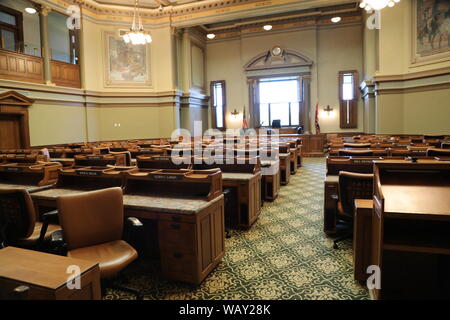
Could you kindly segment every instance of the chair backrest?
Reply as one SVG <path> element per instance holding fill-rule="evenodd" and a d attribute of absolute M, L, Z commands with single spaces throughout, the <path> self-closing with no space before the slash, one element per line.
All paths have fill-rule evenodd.
<path fill-rule="evenodd" d="M 371 147 L 371 143 L 344 143 L 344 147 L 347 148 L 360 148 L 364 149 L 369 148 Z"/>
<path fill-rule="evenodd" d="M 363 150 L 365 149 L 357 150 L 349 150 L 343 149 L 345 150 L 339 150 L 339 156 L 373 156 L 373 151 L 371 150 Z"/>
<path fill-rule="evenodd" d="M 29 237 L 34 231 L 36 216 L 32 200 L 27 190 L 23 189 L 2 189 L 0 192 L 0 236 L 2 241 L 9 242 L 13 242 L 17 240 Z"/>
<path fill-rule="evenodd" d="M 100 244 L 122 239 L 124 213 L 122 188 L 116 187 L 72 195 L 62 196 L 57 198 L 57 202 L 59 219 L 62 229 L 64 238 L 69 250 Z"/>
<path fill-rule="evenodd" d="M 427 155 L 428 157 L 443 156 L 450 156 L 450 149 L 445 149 L 433 148 L 429 148 L 427 151 Z"/>
<path fill-rule="evenodd" d="M 115 155 L 125 154 L 125 160 L 126 166 L 131 166 L 132 161 L 131 152 L 129 151 L 120 151 L 116 152 L 110 151 L 110 154 Z"/>
<path fill-rule="evenodd" d="M 340 171 L 339 176 L 339 199 L 342 205 L 343 210 L 348 214 L 353 215 L 354 209 L 354 199 L 373 199 L 373 186 L 374 174 L 366 174 L 356 173 L 344 171 Z"/>
<path fill-rule="evenodd" d="M 450 143 L 446 142 L 448 143 L 443 142 L 441 145 L 441 148 L 444 149 L 450 149 Z"/>

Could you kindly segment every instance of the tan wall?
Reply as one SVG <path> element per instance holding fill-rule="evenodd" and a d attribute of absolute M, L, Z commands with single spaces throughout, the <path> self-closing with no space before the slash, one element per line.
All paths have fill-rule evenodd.
<path fill-rule="evenodd" d="M 34 103 L 29 109 L 30 146 L 68 143 L 85 141 L 85 108 L 80 106 L 69 106 L 49 104 L 44 104 Z"/>
<path fill-rule="evenodd" d="M 360 24 L 348 26 L 332 27 L 315 29 L 315 28 L 291 31 L 275 32 L 243 37 L 239 39 L 209 42 L 207 46 L 207 76 L 208 82 L 215 80 L 225 80 L 227 91 L 227 128 L 241 128 L 243 106 L 249 107 L 248 88 L 244 65 L 257 55 L 269 50 L 276 45 L 296 51 L 306 56 L 314 62 L 311 71 L 311 123 L 314 123 L 316 102 L 320 103 L 321 108 L 329 104 L 335 109 L 334 117 L 321 117 L 320 121 L 322 132 L 335 132 L 346 131 L 339 128 L 338 97 L 338 72 L 345 70 L 357 70 L 362 73 L 362 37 Z M 363 130 L 363 112 L 362 103 L 360 103 L 359 112 L 359 127 L 350 131 Z M 235 108 L 241 113 L 241 117 L 235 120 L 230 114 Z"/>
<path fill-rule="evenodd" d="M 450 89 L 446 89 L 427 91 L 426 86 L 437 82 L 434 77 L 420 77 L 416 80 L 391 82 L 379 81 L 378 86 L 383 92 L 376 96 L 377 113 L 376 118 L 376 133 L 401 133 L 406 134 L 429 133 L 449 133 L 450 113 L 449 105 L 450 97 Z M 379 40 L 380 46 L 379 50 L 380 64 L 376 76 L 381 77 L 388 75 L 403 75 L 418 72 L 434 70 L 450 66 L 450 60 L 424 63 L 412 63 L 413 46 L 412 39 L 413 34 L 412 1 L 402 1 L 394 7 L 383 9 L 381 19 L 381 29 L 379 33 Z M 415 86 L 414 92 L 408 91 L 400 92 L 396 89 Z M 440 80 L 440 84 L 450 84 L 449 74 Z"/>

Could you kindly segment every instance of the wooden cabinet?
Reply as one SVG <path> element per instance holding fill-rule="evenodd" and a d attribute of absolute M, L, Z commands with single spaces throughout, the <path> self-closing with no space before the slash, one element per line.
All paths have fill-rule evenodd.
<path fill-rule="evenodd" d="M 324 152 L 324 146 L 326 142 L 326 136 L 325 134 L 321 134 L 319 135 L 300 135 L 300 139 L 302 140 L 302 155 L 306 157 L 319 157 L 323 156 Z"/>

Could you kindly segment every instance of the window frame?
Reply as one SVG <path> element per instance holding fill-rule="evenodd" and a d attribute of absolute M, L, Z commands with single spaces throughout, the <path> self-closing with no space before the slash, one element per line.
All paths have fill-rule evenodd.
<path fill-rule="evenodd" d="M 0 11 L 4 12 L 10 15 L 13 15 L 16 19 L 16 25 L 11 25 L 0 21 L 0 30 L 6 30 L 14 33 L 15 43 L 15 48 L 14 52 L 24 53 L 23 32 L 23 16 L 21 12 L 11 8 L 1 5 L 0 6 Z M 3 50 L 12 51 L 7 49 L 3 48 L 3 44 L 2 37 L 0 31 L 0 49 Z"/>
<path fill-rule="evenodd" d="M 211 114 L 212 128 L 220 130 L 225 130 L 226 128 L 226 111 L 227 107 L 226 88 L 226 84 L 225 80 L 216 80 L 210 82 L 210 100 Z M 214 105 L 215 97 L 215 91 L 214 89 L 216 84 L 219 84 L 219 82 L 222 86 L 222 93 L 223 103 L 222 107 L 223 125 L 222 127 L 218 127 L 217 125 L 216 106 Z"/>
<path fill-rule="evenodd" d="M 353 129 L 358 127 L 358 103 L 359 99 L 358 84 L 358 70 L 347 70 L 345 71 L 340 71 L 338 75 L 338 93 L 340 109 L 340 129 Z M 344 75 L 346 75 L 350 73 L 353 77 L 353 100 L 343 100 L 343 85 Z M 347 118 L 347 101 L 349 102 L 348 105 L 349 109 Z"/>
<path fill-rule="evenodd" d="M 296 80 L 298 84 L 297 88 L 298 92 L 298 98 L 299 98 L 298 102 L 299 106 L 298 125 L 292 124 L 292 113 L 291 102 L 286 102 L 289 103 L 289 117 L 290 125 L 281 125 L 281 128 L 289 128 L 302 126 L 302 112 L 304 97 L 303 87 L 302 80 L 302 76 L 294 74 L 283 74 L 285 75 L 280 75 L 266 76 L 256 78 L 258 89 L 258 94 L 259 96 L 260 85 L 262 80 L 273 79 L 291 78 Z M 269 123 L 260 127 L 262 128 L 272 128 L 272 122 L 273 120 L 271 116 L 271 107 L 268 103 L 269 113 Z M 258 96 L 257 112 L 259 120 L 261 119 L 260 109 L 261 103 Z M 283 81 L 282 79 L 278 81 Z"/>

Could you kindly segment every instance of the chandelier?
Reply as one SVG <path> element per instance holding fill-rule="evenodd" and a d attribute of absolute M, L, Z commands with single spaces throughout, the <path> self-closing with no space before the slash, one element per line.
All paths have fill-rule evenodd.
<path fill-rule="evenodd" d="M 387 6 L 391 7 L 395 6 L 396 3 L 400 2 L 400 0 L 362 0 L 360 4 L 360 7 L 365 9 L 367 11 L 375 10 L 379 11 Z"/>
<path fill-rule="evenodd" d="M 141 19 L 139 11 L 138 2 L 140 0 L 135 0 L 135 7 L 132 26 L 131 25 L 130 31 L 126 32 L 123 36 L 123 40 L 127 43 L 131 43 L 133 45 L 144 45 L 152 42 L 152 38 L 150 34 L 144 30 Z"/>

